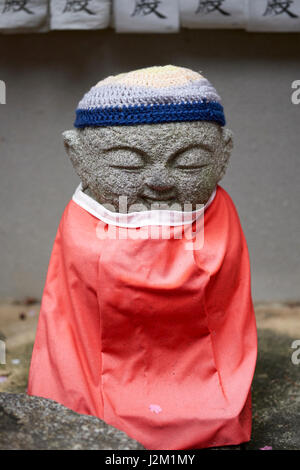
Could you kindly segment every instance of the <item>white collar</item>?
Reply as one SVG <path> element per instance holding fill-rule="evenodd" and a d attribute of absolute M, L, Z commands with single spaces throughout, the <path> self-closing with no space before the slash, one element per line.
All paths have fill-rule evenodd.
<path fill-rule="evenodd" d="M 134 228 L 151 225 L 164 226 L 177 226 L 191 224 L 200 217 L 212 202 L 214 200 L 216 193 L 216 187 L 214 190 L 207 203 L 197 210 L 188 212 L 187 211 L 163 210 L 154 210 L 126 213 L 119 213 L 110 211 L 91 197 L 82 191 L 82 183 L 77 188 L 72 198 L 75 203 L 94 216 L 106 223 L 121 227 Z"/>

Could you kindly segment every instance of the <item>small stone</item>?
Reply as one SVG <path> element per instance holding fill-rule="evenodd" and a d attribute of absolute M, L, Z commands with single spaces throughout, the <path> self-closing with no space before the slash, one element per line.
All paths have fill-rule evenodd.
<path fill-rule="evenodd" d="M 24 304 L 26 305 L 30 305 L 35 304 L 39 301 L 34 297 L 30 296 L 27 296 L 24 300 Z"/>
<path fill-rule="evenodd" d="M 14 359 L 12 359 L 11 362 L 12 364 L 16 365 L 20 364 L 20 359 L 16 358 Z"/>

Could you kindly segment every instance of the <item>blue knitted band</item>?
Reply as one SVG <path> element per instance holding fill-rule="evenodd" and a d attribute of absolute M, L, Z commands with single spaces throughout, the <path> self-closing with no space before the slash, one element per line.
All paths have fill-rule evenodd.
<path fill-rule="evenodd" d="M 223 107 L 220 103 L 206 100 L 188 103 L 184 102 L 180 103 L 144 105 L 139 105 L 116 107 L 100 107 L 84 109 L 77 109 L 74 126 L 79 128 L 89 126 L 105 126 L 128 125 L 151 124 L 169 122 L 196 121 L 211 121 L 223 126 L 225 125 L 225 119 Z"/>

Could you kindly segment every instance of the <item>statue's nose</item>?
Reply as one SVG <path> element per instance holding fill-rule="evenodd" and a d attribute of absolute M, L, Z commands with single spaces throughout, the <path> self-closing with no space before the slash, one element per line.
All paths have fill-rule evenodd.
<path fill-rule="evenodd" d="M 174 187 L 174 185 L 172 181 L 170 181 L 166 176 L 165 178 L 163 174 L 155 174 L 157 175 L 152 175 L 148 177 L 145 181 L 146 186 L 152 190 L 155 191 L 160 192 L 164 192 L 171 191 Z"/>

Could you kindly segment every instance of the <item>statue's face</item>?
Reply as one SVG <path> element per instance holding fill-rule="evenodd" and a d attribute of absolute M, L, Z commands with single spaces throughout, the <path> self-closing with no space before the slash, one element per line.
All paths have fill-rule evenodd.
<path fill-rule="evenodd" d="M 127 196 L 127 212 L 154 209 L 168 209 L 183 210 L 185 204 L 191 204 L 194 210 L 197 204 L 205 204 L 219 181 L 225 172 L 232 145 L 231 132 L 211 122 L 182 122 L 132 126 L 96 127 L 88 127 L 81 130 L 69 131 L 64 132 L 65 145 L 76 171 L 81 179 L 84 190 L 101 204 L 112 207 L 118 212 L 124 212 L 119 204 L 120 196 Z"/>

